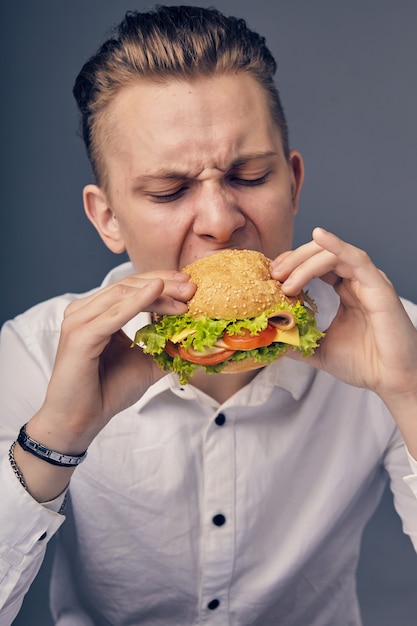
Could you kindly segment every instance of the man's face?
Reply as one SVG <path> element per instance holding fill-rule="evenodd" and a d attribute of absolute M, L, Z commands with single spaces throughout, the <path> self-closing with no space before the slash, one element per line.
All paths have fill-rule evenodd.
<path fill-rule="evenodd" d="M 243 73 L 198 79 L 193 81 L 173 81 L 163 84 L 148 82 L 132 86 L 120 92 L 110 107 L 104 128 L 109 141 L 102 141 L 102 149 L 108 175 L 107 196 L 97 189 L 98 194 L 103 198 L 107 217 L 97 220 L 98 206 L 95 192 L 84 192 L 87 211 L 109 247 L 118 252 L 125 246 L 137 272 L 159 269 L 180 269 L 195 259 L 225 248 L 244 248 L 257 250 L 272 258 L 291 247 L 294 215 L 297 209 L 298 194 L 302 179 L 302 164 L 300 156 L 293 152 L 289 161 L 285 158 L 279 130 L 272 120 L 264 93 L 252 76 Z"/>

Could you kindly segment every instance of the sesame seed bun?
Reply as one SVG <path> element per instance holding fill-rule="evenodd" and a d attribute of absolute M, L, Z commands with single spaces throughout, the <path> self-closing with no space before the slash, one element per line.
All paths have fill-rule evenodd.
<path fill-rule="evenodd" d="M 270 267 L 271 260 L 259 252 L 251 250 L 226 249 L 195 261 L 186 266 L 182 271 L 190 275 L 190 280 L 198 285 L 196 293 L 188 303 L 190 315 L 197 318 L 202 317 L 217 319 L 241 319 L 252 318 L 282 302 L 294 303 L 298 298 L 289 298 L 282 293 L 279 282 L 271 278 Z"/>

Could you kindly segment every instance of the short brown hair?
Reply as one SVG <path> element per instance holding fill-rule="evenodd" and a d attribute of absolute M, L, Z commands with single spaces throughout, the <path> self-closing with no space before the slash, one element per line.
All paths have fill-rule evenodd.
<path fill-rule="evenodd" d="M 244 20 L 225 16 L 217 10 L 188 6 L 159 6 L 154 10 L 146 12 L 128 12 L 123 20 L 110 37 L 85 64 L 78 75 L 73 90 L 81 115 L 82 134 L 94 175 L 98 184 L 104 182 L 105 176 L 100 147 L 99 134 L 96 130 L 97 122 L 116 94 L 123 88 L 142 78 L 161 81 L 177 78 L 193 79 L 198 77 L 240 71 L 252 74 L 266 93 L 273 117 L 280 130 L 285 154 L 289 154 L 288 131 L 282 104 L 273 78 L 276 71 L 276 63 L 265 42 L 265 38 L 248 28 Z"/>

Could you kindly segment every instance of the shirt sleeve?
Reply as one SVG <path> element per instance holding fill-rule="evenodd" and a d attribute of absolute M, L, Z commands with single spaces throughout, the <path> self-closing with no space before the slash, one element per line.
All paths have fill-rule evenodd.
<path fill-rule="evenodd" d="M 405 445 L 401 437 L 398 432 L 397 438 L 399 443 L 393 446 L 388 454 L 386 465 L 391 478 L 391 486 L 394 496 L 394 504 L 403 522 L 403 529 L 405 533 L 409 535 L 413 543 L 415 549 L 417 552 L 417 460 L 412 457 Z M 417 328 L 417 307 L 415 304 L 403 299 L 402 302 L 415 327 Z M 397 479 L 401 475 L 401 482 Z"/>
<path fill-rule="evenodd" d="M 10 625 L 19 610 L 24 596 L 38 572 L 44 557 L 48 541 L 63 523 L 65 517 L 58 513 L 64 494 L 49 503 L 40 504 L 26 491 L 12 469 L 8 456 L 10 445 L 16 438 L 21 426 L 33 416 L 42 404 L 53 363 L 59 331 L 58 321 L 62 314 L 62 305 L 49 305 L 48 311 L 40 310 L 21 316 L 3 326 L 0 338 L 0 544 L 0 626 Z"/>
<path fill-rule="evenodd" d="M 408 459 L 412 472 L 404 477 L 404 481 L 409 487 L 414 494 L 417 500 L 417 460 L 413 458 L 406 448 L 406 451 Z"/>
<path fill-rule="evenodd" d="M 7 457 L 4 457 L 0 465 L 0 483 L 2 491 L 0 517 L 1 538 L 0 549 L 0 626 L 10 624 L 19 611 L 23 598 L 42 563 L 45 553 L 48 540 L 53 536 L 66 518 L 51 509 L 51 506 L 57 507 L 62 497 L 58 498 L 58 502 L 51 503 L 46 507 L 34 500 L 22 486 L 13 471 Z"/>
<path fill-rule="evenodd" d="M 402 527 L 405 534 L 409 536 L 417 553 L 417 463 L 408 452 L 399 432 L 396 430 L 385 456 L 384 463 L 390 478 L 390 485 L 393 496 L 394 506 L 402 521 Z"/>

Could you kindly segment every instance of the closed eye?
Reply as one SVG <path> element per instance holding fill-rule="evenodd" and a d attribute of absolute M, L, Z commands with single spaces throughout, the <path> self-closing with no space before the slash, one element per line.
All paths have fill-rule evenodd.
<path fill-rule="evenodd" d="M 267 180 L 269 175 L 269 173 L 268 173 L 263 176 L 258 178 L 253 179 L 236 177 L 232 177 L 231 180 L 232 183 L 244 186 L 255 186 L 264 184 Z"/>
<path fill-rule="evenodd" d="M 180 189 L 174 192 L 166 194 L 149 194 L 149 196 L 154 202 L 161 203 L 167 203 L 172 202 L 180 198 L 184 194 L 188 187 L 181 187 Z"/>

